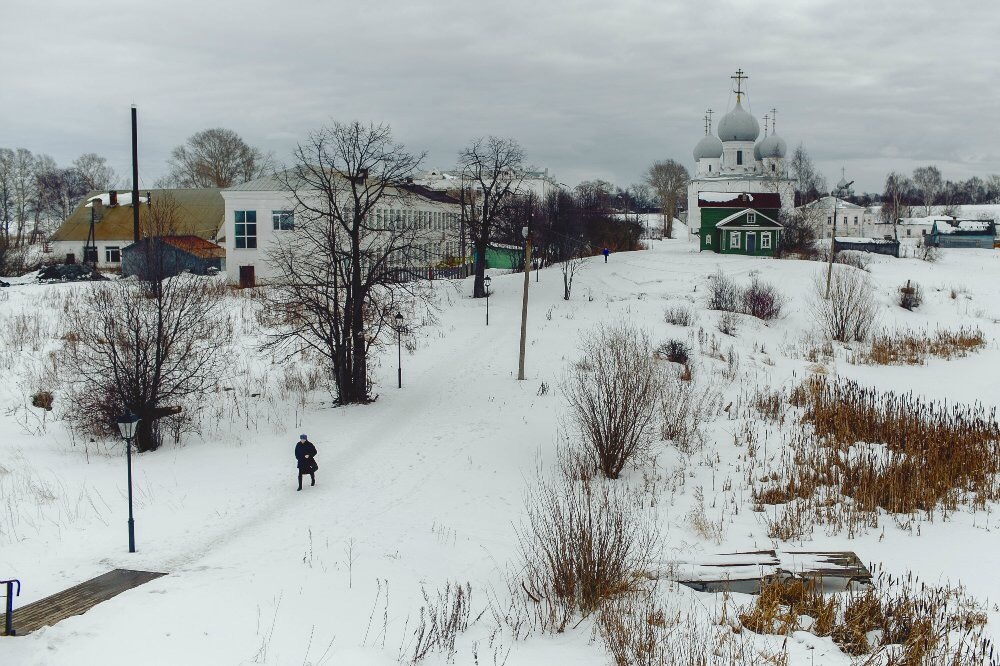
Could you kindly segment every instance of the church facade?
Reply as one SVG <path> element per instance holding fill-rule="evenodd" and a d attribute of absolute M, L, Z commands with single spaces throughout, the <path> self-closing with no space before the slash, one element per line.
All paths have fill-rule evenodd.
<path fill-rule="evenodd" d="M 688 225 L 699 233 L 699 246 L 702 251 L 753 256 L 773 256 L 782 232 L 781 215 L 791 211 L 794 205 L 794 183 L 788 176 L 785 160 L 787 149 L 786 143 L 774 131 L 773 119 L 776 111 L 765 117 L 764 137 L 760 141 L 760 126 L 756 118 L 742 107 L 742 83 L 746 78 L 741 70 L 733 78 L 736 82 L 736 105 L 719 121 L 717 136 L 711 133 L 711 111 L 706 118 L 705 135 L 694 148 L 695 174 L 688 186 Z"/>

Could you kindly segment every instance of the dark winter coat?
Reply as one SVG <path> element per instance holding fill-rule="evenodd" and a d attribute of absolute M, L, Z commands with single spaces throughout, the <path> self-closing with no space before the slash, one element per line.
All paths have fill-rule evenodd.
<path fill-rule="evenodd" d="M 314 459 L 317 453 L 315 446 L 307 440 L 303 441 L 300 440 L 295 447 L 295 456 L 297 460 L 297 467 L 301 473 L 310 473 L 319 468 Z"/>

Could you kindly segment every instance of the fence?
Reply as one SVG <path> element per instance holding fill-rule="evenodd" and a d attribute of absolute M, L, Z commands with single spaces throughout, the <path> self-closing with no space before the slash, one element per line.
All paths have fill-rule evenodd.
<path fill-rule="evenodd" d="M 473 269 L 472 263 L 459 266 L 438 268 L 429 266 L 425 267 L 414 266 L 404 267 L 397 267 L 390 269 L 391 280 L 395 282 L 406 282 L 422 280 L 463 279 L 472 275 Z"/>

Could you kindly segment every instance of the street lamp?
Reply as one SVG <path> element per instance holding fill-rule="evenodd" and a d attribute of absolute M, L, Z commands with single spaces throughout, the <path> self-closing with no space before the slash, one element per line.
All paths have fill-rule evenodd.
<path fill-rule="evenodd" d="M 394 317 L 396 325 L 397 337 L 398 367 L 398 388 L 402 388 L 401 371 L 401 336 L 403 328 L 403 317 L 398 311 Z"/>
<path fill-rule="evenodd" d="M 491 280 L 490 276 L 486 275 L 484 279 L 484 283 L 486 291 L 486 325 L 489 326 L 489 301 Z"/>
<path fill-rule="evenodd" d="M 135 553 L 135 547 L 133 510 L 132 487 L 131 442 L 135 435 L 137 425 L 140 419 L 130 411 L 128 411 L 118 418 L 117 424 L 122 437 L 126 442 L 127 465 L 128 475 L 128 492 L 129 514 L 128 521 L 129 543 L 129 553 Z"/>

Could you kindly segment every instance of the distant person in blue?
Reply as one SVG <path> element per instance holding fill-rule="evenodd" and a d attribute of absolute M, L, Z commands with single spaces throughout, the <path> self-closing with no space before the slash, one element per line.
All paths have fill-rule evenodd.
<path fill-rule="evenodd" d="M 318 469 L 318 465 L 315 460 L 317 452 L 316 448 L 308 439 L 306 434 L 301 434 L 300 438 L 295 447 L 295 456 L 297 460 L 298 476 L 298 491 L 302 491 L 302 484 L 303 476 L 307 474 L 311 477 L 311 485 L 315 487 L 315 473 Z"/>
<path fill-rule="evenodd" d="M 608 258 L 610 254 L 610 250 L 609 249 L 605 247 L 602 251 L 603 257 L 604 255 L 605 263 L 607 263 L 608 262 Z"/>

